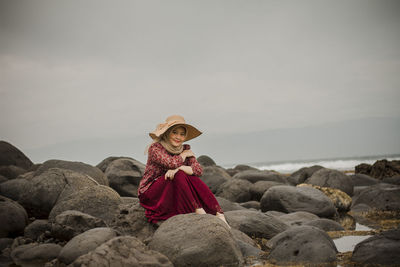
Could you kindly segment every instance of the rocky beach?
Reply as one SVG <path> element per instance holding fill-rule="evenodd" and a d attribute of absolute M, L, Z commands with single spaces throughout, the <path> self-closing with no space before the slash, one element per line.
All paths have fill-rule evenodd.
<path fill-rule="evenodd" d="M 262 170 L 246 165 L 238 165 L 232 168 L 223 168 L 210 157 L 203 155 L 197 158 L 204 170 L 202 179 L 216 196 L 224 212 L 231 229 L 215 216 L 190 214 L 178 215 L 156 225 L 147 222 L 137 197 L 137 188 L 146 165 L 130 157 L 108 157 L 95 166 L 80 162 L 51 159 L 39 164 L 33 163 L 23 152 L 8 142 L 0 141 L 0 266 L 238 266 L 400 266 L 400 161 L 379 160 L 372 164 L 361 164 L 355 167 L 354 175 L 316 165 L 300 169 L 290 174 L 284 174 L 271 170 Z M 348 237 L 350 242 L 360 236 L 364 237 L 348 250 L 339 248 L 341 239 Z"/>

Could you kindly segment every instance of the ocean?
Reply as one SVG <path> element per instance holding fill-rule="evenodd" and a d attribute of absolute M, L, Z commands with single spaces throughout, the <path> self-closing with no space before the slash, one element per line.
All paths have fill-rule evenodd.
<path fill-rule="evenodd" d="M 309 160 L 281 161 L 279 162 L 269 162 L 251 163 L 247 165 L 257 168 L 261 170 L 273 170 L 278 172 L 287 174 L 292 173 L 304 167 L 309 167 L 314 165 L 318 165 L 322 166 L 326 168 L 334 169 L 342 171 L 350 172 L 354 172 L 355 166 L 356 166 L 362 163 L 372 164 L 379 160 L 386 159 L 390 161 L 393 160 L 400 160 L 400 153 L 395 155 L 373 156 L 369 156 L 346 158 L 317 159 Z"/>

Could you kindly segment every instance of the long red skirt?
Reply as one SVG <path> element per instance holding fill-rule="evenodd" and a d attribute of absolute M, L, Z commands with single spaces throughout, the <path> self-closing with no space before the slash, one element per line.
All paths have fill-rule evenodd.
<path fill-rule="evenodd" d="M 195 209 L 202 208 L 208 213 L 216 215 L 216 212 L 223 213 L 218 202 L 206 184 L 201 179 L 196 176 L 190 176 L 180 170 L 175 175 L 173 180 L 169 179 L 165 180 L 165 176 L 160 177 L 143 193 L 139 196 L 140 204 L 146 209 L 145 214 L 149 222 L 153 223 L 157 223 L 158 221 L 165 220 L 175 215 L 195 212 Z"/>

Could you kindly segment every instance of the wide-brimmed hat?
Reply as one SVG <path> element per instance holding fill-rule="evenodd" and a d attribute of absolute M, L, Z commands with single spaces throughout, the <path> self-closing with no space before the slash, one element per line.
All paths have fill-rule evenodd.
<path fill-rule="evenodd" d="M 170 128 L 173 126 L 177 125 L 181 125 L 185 127 L 187 132 L 185 141 L 191 140 L 192 139 L 202 134 L 202 132 L 201 132 L 193 126 L 189 124 L 187 124 L 182 116 L 178 115 L 173 115 L 168 117 L 164 123 L 158 124 L 156 130 L 150 133 L 149 134 L 152 139 L 154 139 L 158 138 Z"/>

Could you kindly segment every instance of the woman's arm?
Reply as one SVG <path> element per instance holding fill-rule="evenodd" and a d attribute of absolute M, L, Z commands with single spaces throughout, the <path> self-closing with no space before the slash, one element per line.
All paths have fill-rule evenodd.
<path fill-rule="evenodd" d="M 161 144 L 156 143 L 152 145 L 151 145 L 148 152 L 149 158 L 151 161 L 156 163 L 168 169 L 175 169 L 183 165 L 184 161 L 182 157 L 179 155 L 171 155 L 163 148 Z"/>
<path fill-rule="evenodd" d="M 194 175 L 198 177 L 202 176 L 203 172 L 203 168 L 201 166 L 198 162 L 195 156 L 188 158 L 188 164 L 191 169 L 192 169 L 192 174 L 190 175 Z"/>

